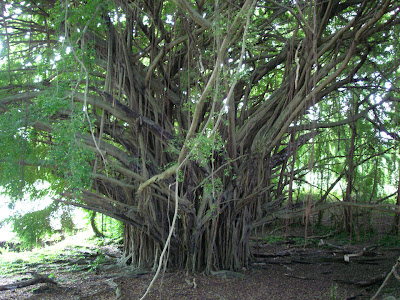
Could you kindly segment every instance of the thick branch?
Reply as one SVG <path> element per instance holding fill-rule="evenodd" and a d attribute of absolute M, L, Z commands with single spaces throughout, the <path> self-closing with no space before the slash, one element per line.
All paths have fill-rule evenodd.
<path fill-rule="evenodd" d="M 112 105 L 113 109 L 111 112 L 115 111 L 115 107 L 121 110 L 128 118 L 128 120 L 133 119 L 138 121 L 138 126 L 143 126 L 149 130 L 157 136 L 158 136 L 163 140 L 172 141 L 175 137 L 153 121 L 143 116 L 142 116 L 126 106 L 116 99 L 112 97 L 108 92 L 101 91 L 97 88 L 92 88 L 97 92 L 108 102 Z"/>
<path fill-rule="evenodd" d="M 186 0 L 174 0 L 174 2 L 187 12 L 194 21 L 201 26 L 207 29 L 210 29 L 212 25 L 209 21 L 202 17 Z"/>

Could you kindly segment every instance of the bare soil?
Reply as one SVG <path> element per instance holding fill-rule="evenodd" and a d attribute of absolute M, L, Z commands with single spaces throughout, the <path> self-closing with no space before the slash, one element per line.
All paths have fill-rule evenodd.
<path fill-rule="evenodd" d="M 287 238 L 286 241 L 254 243 L 255 255 L 248 268 L 239 273 L 224 271 L 207 276 L 203 274 L 187 274 L 181 271 L 168 271 L 159 278 L 146 299 L 302 299 L 371 299 L 382 283 L 384 278 L 392 269 L 400 255 L 400 245 L 391 246 L 367 245 L 344 245 L 337 242 L 319 238 L 309 239 L 305 247 L 297 238 Z M 69 263 L 76 266 L 75 271 L 65 267 L 65 261 L 46 263 L 32 267 L 30 271 L 21 274 L 0 278 L 0 285 L 7 284 L 34 277 L 31 272 L 36 272 L 42 275 L 50 275 L 58 284 L 43 283 L 7 291 L 0 291 L 0 299 L 141 299 L 154 274 L 149 271 L 128 269 L 117 264 L 120 253 L 115 246 L 105 246 L 100 249 L 105 258 L 100 264 L 93 264 L 97 256 L 88 252 L 85 257 Z M 377 299 L 400 299 L 400 282 L 393 274 Z M 359 255 L 349 257 L 349 262 L 344 262 L 347 254 Z M 399 266 L 396 273 L 400 274 Z"/>

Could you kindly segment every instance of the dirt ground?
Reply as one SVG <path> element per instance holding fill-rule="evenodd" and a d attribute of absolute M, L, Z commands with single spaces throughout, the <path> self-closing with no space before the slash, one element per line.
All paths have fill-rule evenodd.
<path fill-rule="evenodd" d="M 297 239 L 288 238 L 286 241 L 254 243 L 255 256 L 248 268 L 241 273 L 229 272 L 218 272 L 208 276 L 201 274 L 186 274 L 181 271 L 170 271 L 159 277 L 146 299 L 303 299 L 371 299 L 382 283 L 385 277 L 392 269 L 400 255 L 400 246 L 351 245 L 334 244 L 323 239 L 310 239 L 305 248 Z M 87 252 L 85 258 L 74 262 L 77 269 L 65 268 L 65 262 L 46 264 L 33 267 L 31 271 L 49 275 L 57 284 L 42 283 L 7 291 L 0 291 L 0 299 L 140 299 L 153 277 L 152 273 L 141 271 L 132 271 L 116 264 L 119 253 L 117 248 L 105 245 L 101 250 L 106 260 L 90 269 L 84 264 L 94 260 L 93 253 Z M 400 299 L 400 281 L 393 274 L 377 299 Z M 13 283 L 19 280 L 31 279 L 33 275 L 26 273 L 9 277 L 0 277 L 0 285 Z M 349 256 L 349 262 L 344 262 L 347 254 L 354 254 Z M 400 275 L 400 267 L 395 269 Z"/>

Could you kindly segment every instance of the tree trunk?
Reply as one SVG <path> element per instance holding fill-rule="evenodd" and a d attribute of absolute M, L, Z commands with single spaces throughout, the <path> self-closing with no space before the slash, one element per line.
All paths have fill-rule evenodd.
<path fill-rule="evenodd" d="M 392 231 L 397 234 L 399 233 L 400 229 L 400 208 L 395 214 L 393 222 L 393 227 Z M 397 189 L 396 205 L 400 206 L 400 177 L 399 177 Z"/>
<path fill-rule="evenodd" d="M 350 126 L 351 132 L 351 138 L 349 148 L 349 152 L 347 160 L 348 164 L 346 180 L 347 178 L 347 185 L 346 189 L 345 200 L 350 203 L 354 201 L 352 193 L 353 193 L 354 178 L 355 174 L 354 165 L 354 160 L 355 146 L 357 133 L 356 128 L 356 124 L 352 123 Z M 342 208 L 344 209 L 344 229 L 351 234 L 353 229 L 353 210 L 352 206 Z M 356 107 L 354 115 L 358 112 Z"/>
<path fill-rule="evenodd" d="M 96 237 L 103 238 L 105 237 L 103 233 L 97 228 L 96 219 L 95 221 L 96 216 L 96 212 L 92 212 L 90 215 L 90 224 L 93 231 Z"/>

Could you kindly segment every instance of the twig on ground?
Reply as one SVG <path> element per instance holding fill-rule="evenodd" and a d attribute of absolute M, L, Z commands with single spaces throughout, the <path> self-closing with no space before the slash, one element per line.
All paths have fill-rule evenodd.
<path fill-rule="evenodd" d="M 397 274 L 396 268 L 399 266 L 400 262 L 400 255 L 396 262 L 392 268 L 392 269 L 387 275 L 383 282 L 376 293 L 375 294 L 371 299 L 372 300 L 376 299 L 387 283 L 392 274 Z M 397 279 L 397 276 L 396 277 Z"/>

